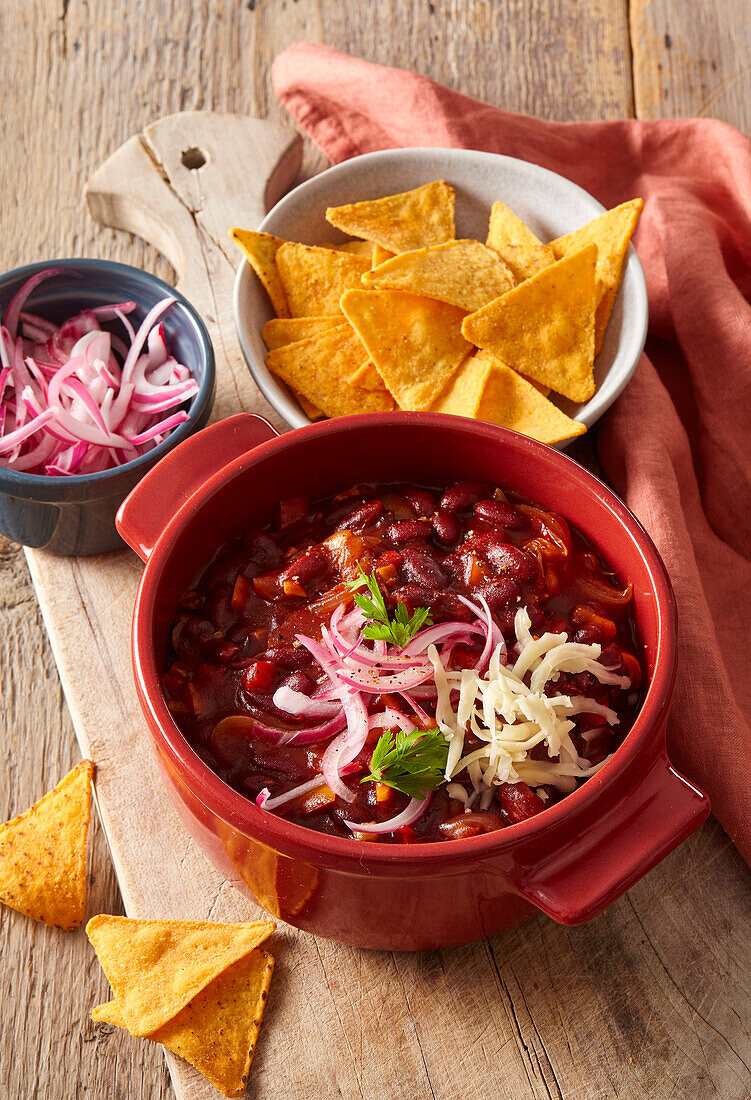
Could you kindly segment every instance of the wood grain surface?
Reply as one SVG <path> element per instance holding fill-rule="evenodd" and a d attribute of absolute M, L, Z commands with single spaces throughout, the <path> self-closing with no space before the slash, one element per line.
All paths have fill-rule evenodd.
<path fill-rule="evenodd" d="M 157 117 L 192 108 L 252 113 L 285 123 L 270 86 L 268 65 L 278 51 L 297 39 L 321 40 L 373 60 L 407 67 L 502 106 L 554 118 L 706 114 L 749 128 L 748 18 L 746 0 L 635 2 L 540 0 L 396 2 L 321 0 L 225 0 L 189 6 L 180 0 L 3 0 L 0 6 L 1 267 L 62 255 L 99 255 L 135 263 L 170 278 L 168 263 L 140 241 L 98 229 L 83 207 L 82 184 L 110 152 Z M 490 1079 L 499 1098 L 747 1098 L 750 1094 L 748 871 L 712 820 L 598 920 L 573 930 L 539 918 L 487 943 L 442 952 L 409 956 L 377 956 L 300 935 L 283 957 L 253 1072 L 250 1095 L 264 1098 L 283 1064 L 290 1097 L 485 1098 Z M 106 995 L 106 983 L 82 933 L 55 933 L 6 910 L 1 917 L 0 1095 L 12 1098 L 166 1099 L 172 1092 L 159 1047 L 88 1023 L 89 1008 Z M 5 781 L 0 790 L 0 814 L 15 815 L 55 783 L 79 755 L 21 550 L 0 542 L 0 670 Z M 90 912 L 122 910 L 103 834 L 92 829 Z M 468 1028 L 463 1006 L 470 1002 L 482 1007 L 485 1026 Z M 323 166 L 318 154 L 306 147 L 303 174 Z"/>

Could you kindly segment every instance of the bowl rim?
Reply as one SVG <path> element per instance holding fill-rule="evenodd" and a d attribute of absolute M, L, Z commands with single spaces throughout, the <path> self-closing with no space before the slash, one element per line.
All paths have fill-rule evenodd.
<path fill-rule="evenodd" d="M 664 754 L 664 729 L 675 677 L 676 647 L 676 604 L 667 571 L 651 538 L 621 500 L 597 477 L 563 453 L 501 427 L 445 414 L 401 412 L 356 415 L 329 420 L 271 439 L 238 458 L 207 479 L 168 522 L 146 564 L 136 597 L 132 631 L 132 655 L 137 694 L 158 749 L 169 758 L 168 771 L 178 770 L 181 781 L 208 811 L 252 839 L 321 867 L 335 867 L 368 873 L 368 867 L 396 873 L 490 857 L 556 829 L 566 817 L 575 817 L 610 790 L 614 790 L 636 763 L 642 750 L 654 742 Z M 162 695 L 153 636 L 153 624 L 165 560 L 172 553 L 189 521 L 226 482 L 277 452 L 313 437 L 324 441 L 333 434 L 351 434 L 353 446 L 359 429 L 381 428 L 385 423 L 415 427 L 416 423 L 429 429 L 482 435 L 503 448 L 544 459 L 554 476 L 573 478 L 581 491 L 614 515 L 645 564 L 651 582 L 648 596 L 655 599 L 658 615 L 654 670 L 643 703 L 625 740 L 599 772 L 566 797 L 537 816 L 495 832 L 450 842 L 437 841 L 411 845 L 396 845 L 375 841 L 365 844 L 352 838 L 331 836 L 262 811 L 249 798 L 227 785 L 195 752 L 173 718 Z"/>
<path fill-rule="evenodd" d="M 592 218 L 608 209 L 585 189 L 564 176 L 533 162 L 490 151 L 434 146 L 407 146 L 362 154 L 333 165 L 304 181 L 285 194 L 267 213 L 258 227 L 259 232 L 265 232 L 269 219 L 305 198 L 308 192 L 321 186 L 321 180 L 348 174 L 353 165 L 401 159 L 405 155 L 438 155 L 459 160 L 504 162 L 535 177 L 548 178 L 577 198 L 582 198 L 592 206 Z M 647 288 L 642 265 L 633 244 L 629 242 L 619 294 L 627 277 L 637 299 L 622 341 L 627 338 L 631 353 L 631 363 L 605 398 L 598 400 L 602 386 L 583 407 L 590 407 L 586 414 L 576 413 L 573 418 L 590 428 L 607 411 L 623 391 L 635 372 L 645 346 L 649 319 Z M 259 364 L 248 339 L 249 326 L 244 323 L 243 304 L 255 274 L 247 261 L 241 258 L 236 271 L 233 290 L 233 313 L 237 335 L 246 363 L 254 381 L 273 408 L 294 429 L 312 424 L 293 397 L 287 395 L 263 363 Z M 572 440 L 566 440 L 559 446 L 566 447 Z"/>
<path fill-rule="evenodd" d="M 213 345 L 205 324 L 197 310 L 181 292 L 157 276 L 133 265 L 104 259 L 67 257 L 59 259 L 39 261 L 12 269 L 0 275 L 0 294 L 8 281 L 18 279 L 24 280 L 47 268 L 58 267 L 71 272 L 81 269 L 91 272 L 104 269 L 115 275 L 136 275 L 165 297 L 173 297 L 185 309 L 197 335 L 204 364 L 204 372 L 198 391 L 192 399 L 188 408 L 188 419 L 172 431 L 162 443 L 136 458 L 112 469 L 57 478 L 0 467 L 0 491 L 8 492 L 15 488 L 41 491 L 45 488 L 81 488 L 114 481 L 122 476 L 127 477 L 154 464 L 170 450 L 192 434 L 196 420 L 204 413 L 213 396 L 216 369 Z M 28 299 L 33 302 L 36 287 Z"/>

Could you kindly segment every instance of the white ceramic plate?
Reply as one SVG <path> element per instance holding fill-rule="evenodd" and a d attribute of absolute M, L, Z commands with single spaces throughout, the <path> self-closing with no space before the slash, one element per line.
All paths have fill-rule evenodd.
<path fill-rule="evenodd" d="M 304 244 L 326 244 L 348 239 L 325 220 L 325 208 L 409 190 L 435 179 L 446 179 L 456 190 L 456 237 L 485 241 L 492 202 L 503 200 L 544 242 L 572 231 L 604 211 L 604 207 L 584 190 L 563 177 L 527 162 L 496 154 L 466 150 L 419 148 L 382 151 L 357 157 L 325 171 L 294 189 L 273 207 L 258 229 Z M 646 335 L 648 315 L 646 284 L 636 251 L 630 245 L 621 286 L 615 302 L 602 349 L 595 362 L 596 394 L 581 406 L 560 397 L 550 396 L 567 414 L 590 426 L 606 411 L 627 384 L 640 358 Z M 242 349 L 254 380 L 281 417 L 293 428 L 311 423 L 287 388 L 268 371 L 264 362 L 267 350 L 260 333 L 264 325 L 274 314 L 266 293 L 250 265 L 243 261 L 238 269 L 234 294 L 234 316 Z"/>

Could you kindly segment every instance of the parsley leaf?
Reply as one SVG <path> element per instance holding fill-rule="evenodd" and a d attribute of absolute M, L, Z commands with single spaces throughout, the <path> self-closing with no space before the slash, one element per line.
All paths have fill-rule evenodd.
<path fill-rule="evenodd" d="M 413 798 L 424 799 L 427 793 L 436 789 L 443 782 L 449 744 L 438 728 L 425 731 L 417 729 L 407 734 L 400 730 L 384 733 L 376 744 L 371 763 L 371 773 L 360 782 L 373 781 L 382 783 Z"/>
<path fill-rule="evenodd" d="M 370 640 L 383 640 L 403 649 L 414 636 L 426 625 L 432 625 L 429 608 L 417 608 L 410 617 L 405 604 L 399 603 L 396 608 L 393 619 L 389 618 L 383 595 L 373 574 L 368 577 L 360 566 L 360 576 L 354 580 L 345 582 L 350 589 L 361 589 L 364 585 L 370 595 L 358 591 L 354 598 L 355 603 L 363 612 L 369 622 L 363 631 L 363 636 Z"/>

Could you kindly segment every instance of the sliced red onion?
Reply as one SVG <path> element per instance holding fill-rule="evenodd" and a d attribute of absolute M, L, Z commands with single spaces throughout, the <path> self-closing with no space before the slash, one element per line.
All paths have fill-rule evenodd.
<path fill-rule="evenodd" d="M 381 823 L 362 824 L 349 821 L 343 822 L 354 832 L 361 832 L 375 834 L 381 834 L 390 833 L 402 828 L 413 824 L 422 817 L 431 801 L 432 794 L 428 793 L 424 799 L 413 798 L 401 813 Z"/>
<path fill-rule="evenodd" d="M 405 733 L 412 732 L 416 727 L 415 723 L 402 713 L 395 708 L 391 707 L 387 707 L 382 712 L 370 715 L 368 719 L 368 726 L 369 730 L 376 728 L 383 728 L 389 730 L 395 727 L 399 728 Z"/>
<path fill-rule="evenodd" d="M 62 273 L 60 269 L 49 269 L 29 278 L 12 299 L 0 328 L 0 454 L 3 467 L 56 477 L 110 469 L 133 459 L 164 439 L 166 434 L 189 418 L 182 406 L 198 393 L 198 386 L 188 369 L 170 357 L 160 318 L 176 299 L 167 298 L 150 309 L 136 334 L 126 315 L 137 307 L 130 301 L 95 307 L 67 320 L 59 326 L 23 308 L 29 295 L 43 280 Z M 128 343 L 100 328 L 100 321 L 121 320 L 129 339 Z M 24 332 L 18 335 L 20 321 Z"/>
<path fill-rule="evenodd" d="M 311 779 L 278 796 L 271 797 L 268 788 L 264 788 L 256 798 L 256 803 L 259 808 L 270 811 L 296 798 L 324 785 L 326 781 L 322 774 L 318 774 Z"/>
<path fill-rule="evenodd" d="M 278 709 L 296 717 L 315 718 L 330 718 L 339 711 L 340 705 L 339 701 L 328 700 L 324 701 L 310 697 L 285 685 L 278 688 L 271 699 Z"/>

